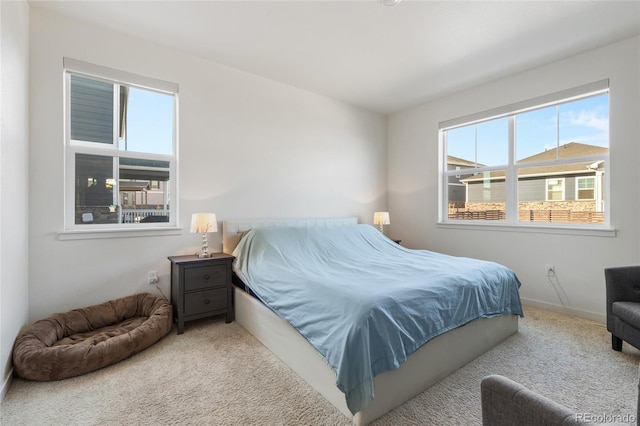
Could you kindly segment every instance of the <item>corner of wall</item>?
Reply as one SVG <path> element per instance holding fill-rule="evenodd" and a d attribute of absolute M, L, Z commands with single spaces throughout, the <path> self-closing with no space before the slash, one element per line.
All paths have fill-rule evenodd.
<path fill-rule="evenodd" d="M 11 2 L 0 1 L 0 87 L 2 94 L 0 101 L 0 204 L 11 205 L 13 209 L 1 209 L 0 216 L 0 370 L 0 401 L 5 397 L 11 385 L 13 378 L 12 351 L 15 338 L 28 321 L 29 301 L 29 288 L 28 269 L 29 261 L 28 246 L 29 222 L 22 212 L 28 211 L 29 129 L 29 79 L 30 47 L 30 6 L 26 0 Z"/>
<path fill-rule="evenodd" d="M 11 368 L 8 375 L 3 382 L 1 387 L 0 388 L 0 402 L 3 401 L 8 391 L 11 386 L 13 379 L 13 368 Z"/>

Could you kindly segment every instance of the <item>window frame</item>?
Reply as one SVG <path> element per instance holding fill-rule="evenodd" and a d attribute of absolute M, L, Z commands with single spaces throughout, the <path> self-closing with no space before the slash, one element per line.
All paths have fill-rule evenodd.
<path fill-rule="evenodd" d="M 179 88 L 177 84 L 118 70 L 88 63 L 65 57 L 63 61 L 64 143 L 64 230 L 58 234 L 61 239 L 89 238 L 144 235 L 162 235 L 179 230 L 178 159 L 178 106 Z M 173 99 L 172 155 L 130 151 L 119 148 L 117 135 L 119 103 L 117 90 L 114 90 L 114 124 L 113 128 L 114 136 L 112 143 L 101 143 L 76 140 L 71 139 L 70 101 L 71 75 L 83 77 L 129 87 L 134 87 L 153 92 L 170 95 Z M 169 222 L 96 224 L 75 224 L 76 168 L 75 164 L 76 154 L 100 155 L 114 158 L 128 158 L 146 160 L 156 160 L 169 162 L 168 198 L 169 213 Z M 118 176 L 116 168 L 117 161 L 114 161 L 114 176 Z"/>
<path fill-rule="evenodd" d="M 604 161 L 604 181 L 602 185 L 605 210 L 603 224 L 578 223 L 535 223 L 518 220 L 518 182 L 519 170 L 531 167 L 531 163 L 516 162 L 515 147 L 515 118 L 518 114 L 610 93 L 608 78 L 595 82 L 489 110 L 460 117 L 438 123 L 439 188 L 438 201 L 438 226 L 464 229 L 473 228 L 481 229 L 496 228 L 513 231 L 552 232 L 564 232 L 591 235 L 615 236 L 615 232 L 610 225 L 610 167 L 609 154 L 566 159 L 557 159 L 553 161 L 536 163 L 536 165 L 558 165 L 580 161 Z M 448 219 L 448 179 L 453 173 L 447 170 L 447 131 L 488 121 L 499 119 L 505 117 L 509 119 L 508 165 L 480 166 L 472 169 L 475 174 L 505 169 L 505 204 L 506 218 L 500 221 L 482 220 Z M 566 185 L 562 191 L 566 199 Z M 609 140 L 609 153 L 612 146 Z"/>

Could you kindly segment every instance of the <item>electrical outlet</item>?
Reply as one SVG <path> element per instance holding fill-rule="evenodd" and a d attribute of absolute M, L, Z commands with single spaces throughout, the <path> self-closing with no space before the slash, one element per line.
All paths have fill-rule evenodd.
<path fill-rule="evenodd" d="M 158 271 L 149 271 L 148 274 L 148 285 L 153 285 L 158 283 L 159 282 L 159 278 L 157 272 Z"/>
<path fill-rule="evenodd" d="M 555 276 L 555 269 L 554 265 L 548 264 L 546 264 L 545 267 L 545 275 L 550 276 L 550 277 Z"/>

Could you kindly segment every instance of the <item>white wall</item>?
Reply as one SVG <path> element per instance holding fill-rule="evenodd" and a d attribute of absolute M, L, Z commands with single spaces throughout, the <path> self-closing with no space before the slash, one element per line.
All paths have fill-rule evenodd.
<path fill-rule="evenodd" d="M 0 91 L 0 295 L 0 370 L 3 374 L 0 378 L 0 402 L 8 389 L 12 371 L 11 356 L 14 339 L 26 323 L 28 314 L 28 152 L 28 134 L 29 9 L 25 0 L 16 2 L 0 2 Z"/>
<path fill-rule="evenodd" d="M 608 266 L 636 264 L 640 261 L 639 180 L 640 54 L 640 39 L 633 38 L 443 98 L 391 115 L 388 122 L 388 203 L 392 218 L 391 233 L 411 247 L 432 249 L 455 255 L 478 257 L 503 263 L 515 271 L 522 282 L 521 295 L 526 302 L 562 311 L 557 294 L 543 273 L 545 264 L 555 264 L 559 284 L 569 297 L 569 311 L 591 318 L 602 320 L 605 313 L 605 290 L 603 269 Z M 605 237 L 479 230 L 445 229 L 436 225 L 438 217 L 438 122 L 544 95 L 605 78 L 610 78 L 611 224 L 617 231 L 616 237 Z"/>
<path fill-rule="evenodd" d="M 146 283 L 147 271 L 158 270 L 164 294 L 169 294 L 169 255 L 193 253 L 199 248 L 200 236 L 187 232 L 191 213 L 198 211 L 215 212 L 219 220 L 235 217 L 260 217 L 358 216 L 361 222 L 371 222 L 372 211 L 386 207 L 386 117 L 371 112 L 141 40 L 91 26 L 33 7 L 31 11 L 31 80 L 30 231 L 30 321 L 55 312 L 95 303 L 149 289 Z M 179 220 L 184 227 L 181 235 L 132 238 L 60 241 L 57 236 L 63 225 L 63 115 L 62 60 L 63 56 L 177 83 L 180 87 Z M 210 250 L 221 251 L 221 238 L 219 233 L 210 235 Z"/>

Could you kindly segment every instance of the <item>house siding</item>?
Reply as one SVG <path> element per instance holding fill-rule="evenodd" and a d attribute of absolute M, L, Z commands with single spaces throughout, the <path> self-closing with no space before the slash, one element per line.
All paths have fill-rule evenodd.
<path fill-rule="evenodd" d="M 491 202 L 505 202 L 505 182 L 502 180 L 498 181 L 492 180 L 488 186 L 483 182 L 470 182 L 468 185 L 468 203 Z M 532 178 L 528 179 L 520 179 L 518 182 L 518 202 L 540 202 L 546 200 L 546 178 Z M 577 175 L 571 176 L 555 176 L 549 178 L 564 178 L 565 182 L 565 188 L 564 201 L 572 201 L 576 200 L 576 181 Z M 458 199 L 448 198 L 452 201 L 458 201 Z M 579 177 L 588 176 L 581 174 Z M 449 191 L 452 192 L 451 185 Z"/>

